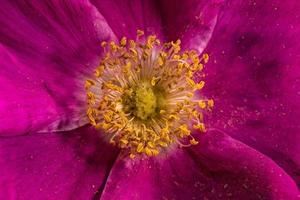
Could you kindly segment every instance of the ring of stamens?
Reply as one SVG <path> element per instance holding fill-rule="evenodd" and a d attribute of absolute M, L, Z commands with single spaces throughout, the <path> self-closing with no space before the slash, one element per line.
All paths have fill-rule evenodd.
<path fill-rule="evenodd" d="M 104 130 L 104 134 L 109 138 L 110 143 L 118 145 L 121 148 L 129 149 L 130 156 L 133 157 L 138 154 L 145 154 L 149 156 L 154 156 L 171 145 L 176 143 L 182 146 L 194 145 L 198 143 L 191 133 L 193 129 L 197 129 L 204 133 L 205 129 L 203 121 L 203 110 L 213 108 L 213 100 L 209 99 L 197 99 L 194 95 L 195 90 L 201 90 L 205 84 L 203 80 L 196 82 L 193 78 L 193 74 L 202 70 L 205 64 L 208 60 L 208 55 L 204 54 L 200 59 L 196 51 L 190 51 L 180 52 L 180 41 L 166 43 L 162 45 L 155 35 L 151 35 L 145 38 L 142 31 L 138 31 L 136 41 L 132 40 L 127 41 L 127 38 L 123 37 L 117 45 L 115 42 L 102 42 L 105 54 L 99 65 L 95 71 L 95 78 L 87 80 L 85 86 L 87 93 L 87 98 L 88 104 L 87 115 L 91 124 L 97 128 Z M 188 141 L 188 144 L 182 144 Z"/>

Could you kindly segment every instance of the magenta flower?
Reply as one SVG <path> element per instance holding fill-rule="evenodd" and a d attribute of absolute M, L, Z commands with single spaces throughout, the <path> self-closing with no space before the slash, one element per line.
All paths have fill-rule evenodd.
<path fill-rule="evenodd" d="M 204 1 L 175 1 L 97 0 L 85 1 L 81 0 L 15 1 L 3 0 L 0 9 L 0 120 L 0 199 L 81 199 L 122 200 L 141 199 L 145 200 L 198 199 L 278 199 L 288 200 L 300 198 L 299 190 L 300 182 L 300 125 L 299 121 L 300 115 L 300 4 L 297 0 L 283 1 L 268 0 L 264 1 L 245 0 L 227 1 L 218 0 Z M 97 87 L 96 81 L 109 80 L 122 72 L 115 71 L 108 77 L 108 69 L 95 80 L 93 73 L 101 60 L 107 65 L 106 54 L 100 44 L 105 41 L 118 43 L 124 37 L 136 39 L 136 30 L 144 30 L 146 36 L 155 35 L 163 43 L 180 39 L 182 51 L 195 50 L 203 56 L 204 71 L 194 73 L 194 79 L 190 81 L 192 89 L 202 86 L 198 80 L 205 79 L 205 88 L 195 95 L 201 99 L 210 98 L 214 99 L 214 108 L 208 112 L 204 111 L 204 121 L 200 120 L 196 125 L 201 130 L 205 124 L 207 130 L 204 134 L 197 130 L 190 133 L 187 125 L 179 127 L 177 138 L 189 138 L 192 146 L 180 148 L 170 141 L 177 141 L 168 133 L 163 137 L 151 140 L 140 137 L 133 139 L 132 134 L 142 129 L 137 126 L 121 137 L 114 131 L 118 145 L 110 145 L 104 135 L 111 130 L 102 124 L 99 130 L 94 128 L 98 123 L 98 114 L 87 115 L 87 93 L 84 87 L 86 80 L 94 79 L 89 84 Z M 177 42 L 172 45 L 172 59 L 162 56 L 161 67 L 175 60 L 174 71 L 180 72 L 179 63 L 186 63 L 182 77 L 187 77 L 191 66 L 201 66 L 192 55 L 184 61 L 182 53 L 178 59 L 176 54 Z M 140 87 L 134 91 L 135 96 L 121 97 L 130 103 L 145 100 L 146 106 L 141 117 L 152 118 L 153 111 L 148 109 L 154 98 L 147 85 L 142 85 L 145 90 L 139 93 Z M 166 149 L 138 145 L 141 139 L 150 142 L 159 141 Z M 191 104 L 187 104 L 185 116 L 180 111 L 172 118 L 188 119 Z M 116 111 L 107 121 L 114 123 L 119 115 Z M 162 77 L 153 76 L 153 88 L 157 83 Z M 161 114 L 165 113 L 164 106 L 155 104 Z M 168 79 L 172 87 L 178 79 Z M 101 93 L 95 99 L 104 99 L 105 95 Z M 205 52 L 211 57 L 207 64 Z M 124 56 L 116 61 L 127 61 Z M 143 94 L 144 99 L 139 99 L 137 94 Z M 112 88 L 120 92 L 125 88 Z M 104 111 L 97 108 L 95 112 Z"/>

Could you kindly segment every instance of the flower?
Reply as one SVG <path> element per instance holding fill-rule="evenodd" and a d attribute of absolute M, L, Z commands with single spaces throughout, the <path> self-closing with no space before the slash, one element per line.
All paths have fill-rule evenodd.
<path fill-rule="evenodd" d="M 222 1 L 218 0 L 206 1 L 148 1 L 53 0 L 49 1 L 2 1 L 0 16 L 0 53 L 1 57 L 0 80 L 0 199 L 188 199 L 299 199 L 299 133 L 300 126 L 298 119 L 300 115 L 299 100 L 299 66 L 300 62 L 299 17 L 300 4 L 296 1 Z M 176 41 L 180 38 L 182 51 L 194 49 L 199 53 L 208 53 L 210 58 L 202 73 L 195 72 L 196 80 L 204 78 L 205 86 L 196 97 L 213 98 L 214 109 L 203 116 L 207 131 L 203 135 L 194 130 L 192 135 L 198 144 L 182 148 L 172 145 L 166 153 L 159 149 L 159 155 L 147 156 L 138 152 L 137 146 L 129 145 L 135 158 L 130 158 L 124 149 L 108 144 L 103 137 L 108 132 L 102 132 L 89 125 L 97 115 L 86 116 L 87 108 L 86 99 L 85 82 L 97 85 L 93 75 L 105 53 L 100 45 L 102 41 L 120 41 L 123 36 L 134 39 L 137 29 L 144 30 L 146 36 L 155 35 L 161 42 Z M 147 118 L 153 114 L 153 99 L 158 97 L 147 82 L 134 87 L 123 100 L 129 111 L 143 99 L 131 94 L 140 94 L 146 98 L 143 114 L 134 115 Z M 95 93 L 101 99 L 103 95 Z"/>

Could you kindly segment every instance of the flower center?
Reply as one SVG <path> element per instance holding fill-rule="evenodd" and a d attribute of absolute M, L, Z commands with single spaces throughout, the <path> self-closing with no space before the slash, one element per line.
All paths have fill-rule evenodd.
<path fill-rule="evenodd" d="M 114 42 L 107 43 L 103 42 L 102 44 L 105 54 L 95 72 L 95 78 L 86 80 L 87 99 L 88 103 L 87 115 L 90 120 L 90 123 L 98 129 L 102 129 L 104 133 L 111 143 L 129 151 L 130 157 L 134 157 L 138 154 L 144 154 L 150 156 L 154 156 L 165 150 L 169 146 L 177 144 L 181 146 L 185 146 L 194 145 L 198 143 L 194 138 L 192 134 L 192 130 L 197 129 L 204 132 L 205 128 L 203 122 L 203 111 L 211 109 L 213 105 L 213 101 L 208 99 L 194 97 L 195 90 L 201 90 L 204 85 L 204 81 L 194 79 L 194 72 L 200 72 L 208 60 L 208 55 L 205 53 L 201 59 L 195 51 L 187 51 L 180 53 L 180 41 L 172 42 L 161 45 L 159 41 L 153 34 L 144 39 L 142 31 L 138 31 L 136 41 L 122 38 L 119 45 Z M 198 73 L 198 79 L 201 79 L 204 75 Z"/>
<path fill-rule="evenodd" d="M 123 111 L 136 117 L 141 120 L 147 120 L 157 115 L 158 114 L 159 104 L 158 99 L 159 101 L 160 96 L 157 96 L 155 90 L 150 84 L 146 82 L 142 82 L 141 84 L 128 89 L 124 91 L 122 98 Z"/>

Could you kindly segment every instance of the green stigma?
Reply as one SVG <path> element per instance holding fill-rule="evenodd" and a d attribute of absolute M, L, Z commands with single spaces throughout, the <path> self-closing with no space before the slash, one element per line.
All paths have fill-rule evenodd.
<path fill-rule="evenodd" d="M 144 82 L 139 85 L 128 89 L 127 89 L 124 94 L 122 99 L 123 109 L 125 113 L 130 113 L 141 120 L 146 120 L 150 118 L 155 116 L 157 113 L 158 108 L 160 99 L 156 96 L 154 88 L 149 84 L 150 83 Z"/>

